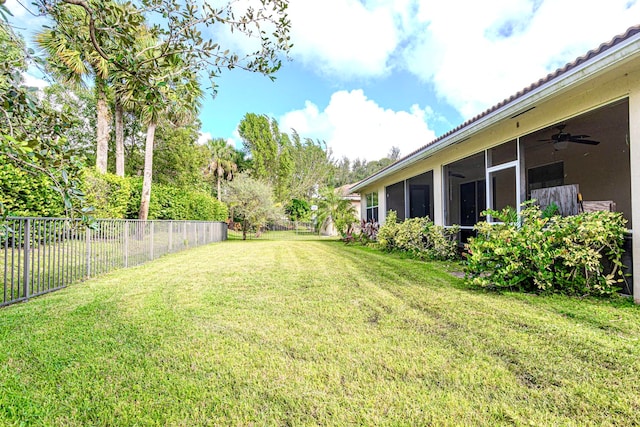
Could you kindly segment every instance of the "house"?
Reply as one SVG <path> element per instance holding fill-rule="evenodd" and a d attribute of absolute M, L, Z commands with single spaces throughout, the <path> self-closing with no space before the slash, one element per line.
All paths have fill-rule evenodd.
<path fill-rule="evenodd" d="M 335 188 L 334 192 L 338 195 L 344 200 L 348 200 L 354 209 L 355 214 L 359 219 L 361 216 L 361 205 L 360 194 L 351 192 L 351 187 L 355 184 L 347 184 L 340 187 Z M 334 225 L 333 221 L 325 221 L 320 228 L 320 234 L 324 236 L 337 236 L 339 233 Z"/>
<path fill-rule="evenodd" d="M 361 194 L 363 219 L 376 219 L 382 223 L 388 210 L 396 210 L 400 219 L 427 215 L 440 225 L 461 225 L 460 239 L 464 240 L 473 233 L 473 224 L 484 219 L 480 214 L 485 208 L 500 209 L 507 206 L 516 207 L 542 189 L 557 189 L 570 188 L 580 193 L 586 205 L 616 210 L 623 213 L 632 236 L 633 224 L 640 225 L 640 27 L 636 26 L 536 82 L 514 95 L 352 187 L 352 191 Z M 640 238 L 630 239 L 628 252 L 633 274 L 633 292 L 636 302 L 640 302 Z"/>
<path fill-rule="evenodd" d="M 362 217 L 361 216 L 361 197 L 359 193 L 352 192 L 352 187 L 356 184 L 349 184 L 341 186 L 335 189 L 336 193 L 342 195 L 342 198 L 350 201 L 358 218 Z"/>

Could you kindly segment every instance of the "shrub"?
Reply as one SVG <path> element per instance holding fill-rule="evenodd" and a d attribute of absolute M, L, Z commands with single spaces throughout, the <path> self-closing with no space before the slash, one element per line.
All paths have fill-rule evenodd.
<path fill-rule="evenodd" d="M 397 217 L 395 211 L 389 211 L 384 225 L 380 227 L 377 236 L 378 242 L 381 248 L 390 251 L 396 250 L 409 253 L 421 259 L 436 260 L 449 260 L 457 257 L 457 244 L 455 237 L 459 230 L 455 227 L 447 228 L 435 225 L 428 217 L 406 219 L 401 223 L 397 223 Z"/>
<path fill-rule="evenodd" d="M 308 202 L 304 200 L 293 198 L 285 207 L 285 212 L 289 217 L 291 221 L 306 221 L 310 220 L 311 214 L 311 210 L 310 206 Z"/>
<path fill-rule="evenodd" d="M 4 213 L 13 216 L 29 216 L 58 217 L 64 214 L 64 207 L 62 195 L 53 188 L 54 185 L 50 178 L 40 173 L 32 174 L 9 163 L 0 164 L 0 206 L 4 206 Z"/>
<path fill-rule="evenodd" d="M 371 220 L 365 221 L 363 218 L 360 225 L 360 233 L 357 239 L 363 244 L 368 244 L 376 241 L 379 230 L 379 223 Z"/>
<path fill-rule="evenodd" d="M 226 205 L 204 192 L 188 190 L 166 185 L 154 184 L 151 191 L 151 195 L 148 218 L 166 220 L 190 220 L 223 221 L 227 219 L 228 213 Z M 139 210 L 142 187 L 142 180 L 135 177 L 132 181 L 132 189 L 128 204 L 127 213 L 127 218 L 137 218 Z"/>
<path fill-rule="evenodd" d="M 477 223 L 477 237 L 471 239 L 467 245 L 466 280 L 473 284 L 489 288 L 501 288 L 531 292 L 557 292 L 574 295 L 600 295 L 614 293 L 618 288 L 618 284 L 623 281 L 621 260 L 625 229 L 625 221 L 620 213 L 604 212 L 585 213 L 568 217 L 552 216 L 546 218 L 537 206 L 527 205 L 516 221 L 508 221 L 509 210 L 485 212 L 495 219 L 506 222 L 499 224 Z M 611 271 L 607 272 L 603 266 L 603 257 L 610 261 Z"/>
<path fill-rule="evenodd" d="M 128 205 L 131 195 L 131 179 L 114 175 L 109 173 L 100 173 L 92 168 L 88 168 L 83 171 L 83 178 L 82 189 L 85 194 L 86 204 L 94 208 L 92 215 L 96 218 L 108 218 L 121 219 L 126 217 Z"/>

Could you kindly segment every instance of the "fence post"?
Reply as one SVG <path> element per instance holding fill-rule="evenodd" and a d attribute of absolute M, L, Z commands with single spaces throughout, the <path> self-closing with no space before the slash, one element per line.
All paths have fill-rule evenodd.
<path fill-rule="evenodd" d="M 86 230 L 85 236 L 86 246 L 86 277 L 89 278 L 91 277 L 91 228 L 87 227 Z"/>
<path fill-rule="evenodd" d="M 150 221 L 150 259 L 153 260 L 154 258 L 154 226 L 155 222 L 154 221 Z"/>
<path fill-rule="evenodd" d="M 25 223 L 24 242 L 23 248 L 24 252 L 24 266 L 23 278 L 24 282 L 23 287 L 23 294 L 24 298 L 28 299 L 29 297 L 30 260 L 30 248 L 31 220 L 27 218 Z"/>
<path fill-rule="evenodd" d="M 129 222 L 126 220 L 124 220 L 124 251 L 124 268 L 128 267 L 129 237 Z"/>
<path fill-rule="evenodd" d="M 183 225 L 183 248 L 181 249 L 184 249 L 184 247 L 188 246 L 187 229 L 187 222 L 185 222 L 181 225 Z"/>

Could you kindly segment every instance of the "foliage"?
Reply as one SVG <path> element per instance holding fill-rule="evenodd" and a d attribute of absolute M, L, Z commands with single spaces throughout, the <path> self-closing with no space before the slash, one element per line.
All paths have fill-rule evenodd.
<path fill-rule="evenodd" d="M 308 200 L 316 196 L 316 192 L 327 185 L 332 172 L 334 168 L 330 153 L 324 141 L 315 141 L 310 138 L 301 138 L 298 133 L 294 130 L 291 139 L 291 155 L 293 163 L 293 168 L 290 192 L 292 198 L 303 199 Z"/>
<path fill-rule="evenodd" d="M 165 185 L 157 184 L 152 192 L 149 207 L 149 214 L 148 219 L 175 220 L 192 220 L 225 221 L 228 216 L 228 211 L 226 206 L 207 193 L 196 190 L 189 190 Z M 142 180 L 138 178 L 132 178 L 132 191 L 127 208 L 127 218 L 137 218 L 139 210 L 140 196 L 142 189 Z"/>
<path fill-rule="evenodd" d="M 153 157 L 153 182 L 180 188 L 197 188 L 208 192 L 208 188 L 204 185 L 202 171 L 207 163 L 208 155 L 207 149 L 197 143 L 198 134 L 195 124 L 187 124 L 179 127 L 165 119 L 160 122 L 157 129 Z"/>
<path fill-rule="evenodd" d="M 15 216 L 58 217 L 64 214 L 64 207 L 59 193 L 53 188 L 53 183 L 47 175 L 30 173 L 9 163 L 2 163 L 0 167 L 0 205 L 4 206 L 6 215 Z"/>
<path fill-rule="evenodd" d="M 331 188 L 325 188 L 321 193 L 317 203 L 318 207 L 317 214 L 317 226 L 321 228 L 330 228 L 332 224 L 343 239 L 348 240 L 352 240 L 353 236 L 354 227 L 358 222 L 355 209 L 350 200 L 346 199 L 338 192 Z"/>
<path fill-rule="evenodd" d="M 294 167 L 291 151 L 292 147 L 289 136 L 285 133 L 280 132 L 277 121 L 264 115 L 257 115 L 253 113 L 247 113 L 243 118 L 238 127 L 238 131 L 243 141 L 244 150 L 251 154 L 252 164 L 252 176 L 268 183 L 274 190 L 274 196 L 277 201 L 284 202 L 290 198 Z"/>
<path fill-rule="evenodd" d="M 345 157 L 334 163 L 334 169 L 331 180 L 336 187 L 357 182 L 358 182 L 371 175 L 390 165 L 399 159 L 400 155 L 399 148 L 393 146 L 387 156 L 378 160 L 368 161 L 365 159 L 356 158 L 353 161 Z"/>
<path fill-rule="evenodd" d="M 377 239 L 381 248 L 388 251 L 397 251 L 406 252 L 421 259 L 434 260 L 449 260 L 456 259 L 458 254 L 456 236 L 459 231 L 458 227 L 445 228 L 434 224 L 428 217 L 414 218 L 407 219 L 401 223 L 397 223 L 397 216 L 395 211 L 388 211 L 385 222 L 380 228 L 377 235 Z"/>
<path fill-rule="evenodd" d="M 92 168 L 86 168 L 83 173 L 82 188 L 86 196 L 86 203 L 93 208 L 92 212 L 92 216 L 96 218 L 103 218 L 122 219 L 126 217 L 127 213 L 127 208 L 131 195 L 131 180 L 127 178 L 108 173 L 103 174 Z"/>
<path fill-rule="evenodd" d="M 72 89 L 67 85 L 63 85 L 57 83 L 46 87 L 39 94 L 43 106 L 52 110 L 63 111 L 72 122 L 69 126 L 63 129 L 63 134 L 67 140 L 69 147 L 77 151 L 82 158 L 84 164 L 95 164 L 96 136 L 96 102 L 94 91 L 84 88 L 78 88 Z"/>
<path fill-rule="evenodd" d="M 560 213 L 558 205 L 554 202 L 550 202 L 552 203 L 550 204 L 543 209 L 541 214 L 542 218 L 549 218 L 558 215 Z"/>
<path fill-rule="evenodd" d="M 289 217 L 293 221 L 305 221 L 310 219 L 311 211 L 310 205 L 307 201 L 298 199 L 292 199 L 289 203 L 285 208 L 285 212 Z"/>
<path fill-rule="evenodd" d="M 379 223 L 372 220 L 366 220 L 362 219 L 360 225 L 360 232 L 359 239 L 362 244 L 367 244 L 372 243 L 377 241 L 377 238 L 380 227 Z"/>
<path fill-rule="evenodd" d="M 282 217 L 284 213 L 274 204 L 272 195 L 273 191 L 271 186 L 267 183 L 249 176 L 245 172 L 236 176 L 234 180 L 226 183 L 223 192 L 223 198 L 228 204 L 234 218 L 239 218 L 242 222 L 243 239 L 244 241 L 250 228 L 254 228 L 258 229 L 266 225 L 269 220 L 276 220 Z"/>
<path fill-rule="evenodd" d="M 476 228 L 479 236 L 471 239 L 467 246 L 468 253 L 466 269 L 466 277 L 470 283 L 484 287 L 512 289 L 530 292 L 557 292 L 574 295 L 604 295 L 616 292 L 619 283 L 623 280 L 621 258 L 626 222 L 620 213 L 604 212 L 585 213 L 568 217 L 553 216 L 544 217 L 539 207 L 527 204 L 517 221 L 509 220 L 508 210 L 486 212 L 504 223 L 500 224 L 477 223 Z M 605 259 L 612 265 L 612 271 L 606 272 L 602 264 Z"/>
<path fill-rule="evenodd" d="M 18 38 L 4 21 L 0 22 L 0 164 L 10 164 L 22 171 L 30 174 L 47 176 L 33 185 L 43 190 L 47 179 L 58 193 L 67 216 L 84 216 L 82 209 L 82 193 L 79 189 L 79 173 L 81 164 L 75 152 L 68 145 L 63 133 L 74 121 L 63 111 L 58 111 L 40 102 L 34 89 L 23 86 L 22 71 L 26 69 L 25 58 L 28 53 L 22 40 Z M 30 212 L 58 212 L 49 202 L 43 201 L 45 206 L 25 205 L 20 208 Z M 0 204 L 0 213 L 4 215 L 4 210 Z M 25 174 L 21 174 L 22 178 L 27 179 Z"/>
<path fill-rule="evenodd" d="M 208 161 L 204 171 L 206 177 L 214 177 L 216 184 L 216 189 L 215 193 L 218 199 L 221 200 L 221 180 L 224 178 L 231 180 L 238 167 L 234 160 L 236 152 L 232 146 L 227 143 L 227 141 L 221 138 L 207 141 Z"/>

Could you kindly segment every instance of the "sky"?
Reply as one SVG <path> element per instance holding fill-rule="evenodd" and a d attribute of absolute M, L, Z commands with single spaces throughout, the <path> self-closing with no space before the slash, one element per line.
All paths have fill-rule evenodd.
<path fill-rule="evenodd" d="M 640 0 L 356 0 L 290 0 L 288 9 L 293 47 L 274 80 L 238 69 L 226 71 L 217 79 L 218 91 L 216 98 L 206 95 L 200 117 L 202 124 L 201 140 L 220 137 L 241 149 L 237 126 L 246 113 L 265 114 L 278 120 L 282 131 L 296 130 L 302 137 L 325 141 L 334 158 L 377 160 L 387 155 L 394 146 L 399 148 L 401 156 L 408 154 L 571 61 L 640 23 Z M 7 5 L 27 34 L 41 24 L 28 16 L 14 0 L 7 0 Z M 228 40 L 241 50 L 251 44 Z M 223 39 L 229 35 L 223 32 L 216 35 Z"/>

